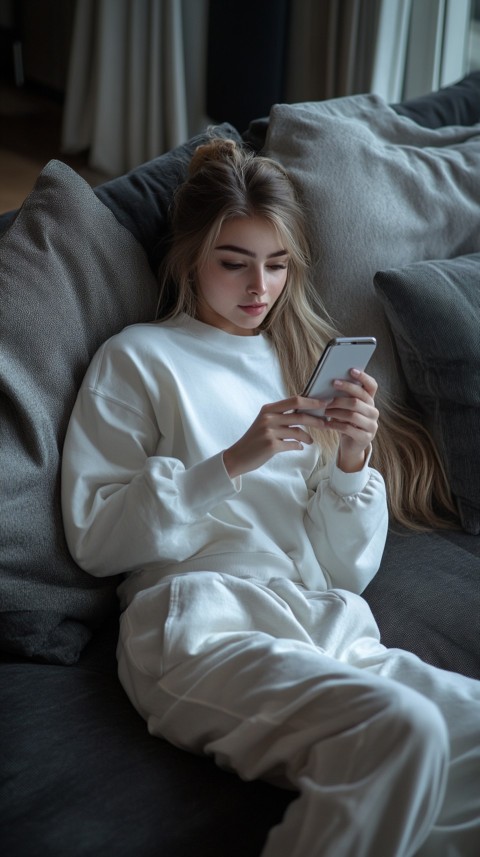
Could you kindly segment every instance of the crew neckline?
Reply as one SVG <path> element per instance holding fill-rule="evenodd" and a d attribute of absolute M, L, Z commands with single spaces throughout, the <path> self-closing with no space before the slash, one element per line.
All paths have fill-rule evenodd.
<path fill-rule="evenodd" d="M 210 344 L 226 348 L 237 354 L 240 352 L 247 353 L 269 350 L 273 347 L 270 338 L 262 331 L 258 335 L 246 336 L 233 334 L 199 320 L 186 314 L 183 314 L 174 319 L 169 320 L 163 323 Z"/>

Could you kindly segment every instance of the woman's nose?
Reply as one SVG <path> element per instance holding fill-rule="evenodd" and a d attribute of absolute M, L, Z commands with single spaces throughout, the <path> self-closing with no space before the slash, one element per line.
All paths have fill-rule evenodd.
<path fill-rule="evenodd" d="M 253 272 L 251 276 L 250 283 L 248 287 L 248 291 L 255 294 L 261 294 L 265 293 L 266 289 L 265 278 L 265 273 L 262 269 L 258 269 Z"/>

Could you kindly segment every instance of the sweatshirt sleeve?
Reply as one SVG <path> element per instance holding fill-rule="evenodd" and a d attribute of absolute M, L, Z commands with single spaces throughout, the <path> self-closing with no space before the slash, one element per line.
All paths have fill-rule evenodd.
<path fill-rule="evenodd" d="M 72 413 L 64 446 L 62 462 L 62 511 L 67 544 L 74 559 L 86 571 L 96 576 L 106 576 L 189 557 L 205 542 L 204 526 L 210 511 L 225 499 L 233 496 L 240 488 L 241 480 L 231 480 L 224 466 L 222 452 L 188 468 L 176 457 L 157 453 L 162 437 L 160 429 L 150 414 L 147 402 L 145 409 L 117 400 L 92 382 L 93 365 L 82 386 Z"/>
<path fill-rule="evenodd" d="M 342 472 L 334 462 L 317 476 L 315 483 L 310 486 L 315 489 L 309 501 L 305 517 L 306 530 L 320 564 L 330 586 L 360 593 L 364 590 L 379 568 L 384 549 L 388 526 L 388 515 L 384 481 L 381 475 L 368 464 L 369 456 L 362 471 L 351 473 Z"/>

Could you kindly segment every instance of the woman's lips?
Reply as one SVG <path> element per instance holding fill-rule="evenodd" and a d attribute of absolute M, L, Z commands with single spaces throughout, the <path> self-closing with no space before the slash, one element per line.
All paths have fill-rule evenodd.
<path fill-rule="evenodd" d="M 265 309 L 267 305 L 262 303 L 262 304 L 239 305 L 240 309 L 249 315 L 256 316 L 261 314 Z"/>

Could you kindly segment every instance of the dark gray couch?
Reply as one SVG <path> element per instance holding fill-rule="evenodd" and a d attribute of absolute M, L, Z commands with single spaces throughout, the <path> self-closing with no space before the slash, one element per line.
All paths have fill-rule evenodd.
<path fill-rule="evenodd" d="M 0 853 L 5 857 L 203 857 L 254 857 L 259 854 L 269 828 L 279 820 L 293 795 L 262 783 L 245 783 L 213 766 L 211 760 L 194 757 L 150 736 L 117 682 L 115 654 L 118 616 L 114 581 L 95 581 L 78 569 L 67 554 L 60 518 L 58 470 L 65 427 L 84 370 L 101 341 L 126 324 L 151 317 L 155 306 L 155 271 L 168 243 L 167 212 L 173 189 L 184 174 L 186 161 L 202 136 L 124 176 L 97 188 L 94 194 L 62 164 L 49 165 L 17 219 L 13 213 L 0 219 L 0 409 L 0 612 Z M 480 538 L 469 530 L 415 534 L 391 528 L 381 569 L 365 593 L 379 623 L 385 644 L 410 649 L 433 664 L 480 678 Z M 468 126 L 480 120 L 480 75 L 472 75 L 452 87 L 395 108 L 395 112 L 431 129 L 452 124 Z M 472 397 L 464 419 L 469 420 L 476 450 L 470 459 L 462 446 L 463 461 L 473 480 L 466 502 L 474 522 L 480 516 L 478 444 L 480 373 L 474 365 L 476 349 L 467 364 L 474 372 Z M 259 150 L 264 143 L 268 118 L 254 121 L 242 137 Z M 480 270 L 474 257 L 469 295 L 480 316 Z M 238 131 L 225 124 L 217 132 L 240 137 Z M 410 363 L 401 361 L 410 384 Z M 453 466 L 445 449 L 447 467 Z"/>

